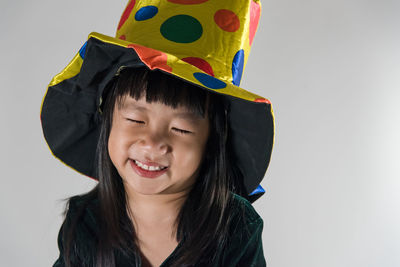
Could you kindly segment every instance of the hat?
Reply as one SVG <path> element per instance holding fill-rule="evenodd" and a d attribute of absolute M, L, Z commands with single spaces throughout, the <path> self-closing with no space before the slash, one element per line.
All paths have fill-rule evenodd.
<path fill-rule="evenodd" d="M 239 87 L 242 76 L 259 22 L 261 7 L 259 0 L 130 0 L 123 13 L 117 28 L 116 38 L 94 32 L 89 34 L 88 38 L 69 64 L 57 75 L 51 81 L 44 96 L 41 109 L 41 119 L 44 136 L 53 155 L 75 170 L 97 180 L 95 172 L 95 155 L 101 121 L 100 116 L 103 90 L 120 68 L 146 66 L 152 70 L 157 69 L 203 88 L 223 95 L 230 104 L 229 120 L 234 151 L 237 157 L 237 164 L 244 177 L 244 182 L 248 199 L 253 202 L 266 192 L 260 185 L 269 164 L 274 141 L 274 118 L 272 106 L 269 100 Z"/>

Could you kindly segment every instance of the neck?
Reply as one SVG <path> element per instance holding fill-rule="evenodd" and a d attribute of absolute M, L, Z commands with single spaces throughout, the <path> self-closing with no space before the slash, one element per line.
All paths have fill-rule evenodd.
<path fill-rule="evenodd" d="M 129 207 L 134 220 L 137 223 L 144 223 L 147 225 L 168 224 L 172 224 L 174 223 L 181 208 L 183 204 L 187 197 L 188 192 L 185 191 L 183 192 L 167 194 L 163 194 L 147 195 L 136 192 L 129 191 L 128 195 L 129 199 Z"/>

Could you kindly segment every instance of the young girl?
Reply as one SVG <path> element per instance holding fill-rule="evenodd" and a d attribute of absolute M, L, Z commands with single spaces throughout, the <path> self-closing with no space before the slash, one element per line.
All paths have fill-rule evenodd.
<path fill-rule="evenodd" d="M 168 44 L 154 39 L 152 45 L 140 37 L 138 30 L 159 25 L 154 17 L 163 14 L 160 33 L 167 41 L 179 44 L 196 43 L 193 36 L 176 37 L 190 22 L 189 16 L 182 15 L 192 4 L 209 12 L 213 8 L 215 24 L 229 33 L 238 31 L 240 26 L 222 24 L 221 20 L 232 20 L 233 12 L 222 8 L 221 1 L 192 1 L 170 0 L 168 4 L 142 5 L 139 0 L 129 2 L 118 27 L 117 39 L 93 33 L 73 60 L 50 84 L 42 105 L 41 119 L 45 138 L 55 156 L 72 168 L 97 180 L 98 184 L 89 192 L 69 199 L 65 219 L 58 234 L 59 257 L 53 266 L 266 266 L 261 239 L 263 221 L 251 204 L 265 192 L 258 186 L 267 168 L 273 144 L 273 112 L 269 101 L 237 87 L 237 70 L 233 69 L 229 84 L 217 62 L 230 61 L 214 51 L 214 56 L 207 58 L 209 50 L 196 46 L 199 53 L 207 60 L 196 57 L 184 57 Z M 243 16 L 259 11 L 259 3 L 250 0 Z M 233 5 L 230 0 L 224 4 L 238 11 L 243 11 L 243 3 Z M 135 28 L 141 21 L 152 20 Z M 242 58 L 235 63 L 244 64 Z"/>

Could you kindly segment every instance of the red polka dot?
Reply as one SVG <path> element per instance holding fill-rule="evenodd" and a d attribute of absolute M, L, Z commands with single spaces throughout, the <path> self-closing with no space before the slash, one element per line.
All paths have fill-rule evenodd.
<path fill-rule="evenodd" d="M 253 1 L 251 1 L 250 12 L 250 18 L 249 37 L 249 42 L 251 46 L 255 35 L 259 21 L 261 12 L 261 9 L 259 4 Z"/>
<path fill-rule="evenodd" d="M 255 102 L 259 102 L 264 103 L 271 104 L 271 103 L 268 99 L 262 98 L 258 98 L 253 101 Z"/>
<path fill-rule="evenodd" d="M 157 68 L 168 72 L 172 72 L 172 67 L 170 67 L 167 63 L 167 54 L 157 50 L 139 45 L 135 44 L 131 44 L 127 46 L 129 47 L 127 48 L 133 48 L 136 52 L 143 63 L 145 64 L 151 69 Z"/>
<path fill-rule="evenodd" d="M 206 60 L 196 57 L 185 57 L 187 58 L 182 58 L 181 60 L 190 64 L 202 70 L 208 74 L 212 76 L 214 76 L 213 70 L 211 66 Z"/>
<path fill-rule="evenodd" d="M 230 32 L 234 32 L 238 30 L 240 26 L 240 21 L 237 15 L 233 12 L 229 10 L 225 9 L 219 9 L 214 15 L 214 20 L 215 22 L 222 30 Z"/>
<path fill-rule="evenodd" d="M 128 4 L 123 13 L 119 22 L 119 24 L 117 29 L 119 30 L 121 28 L 128 18 L 133 9 L 135 5 L 135 0 L 131 0 Z"/>
<path fill-rule="evenodd" d="M 173 3 L 178 4 L 189 5 L 194 4 L 198 4 L 203 3 L 209 1 L 207 0 L 169 0 L 167 1 Z"/>
<path fill-rule="evenodd" d="M 122 35 L 118 38 L 122 40 L 126 40 L 126 36 L 124 35 Z"/>

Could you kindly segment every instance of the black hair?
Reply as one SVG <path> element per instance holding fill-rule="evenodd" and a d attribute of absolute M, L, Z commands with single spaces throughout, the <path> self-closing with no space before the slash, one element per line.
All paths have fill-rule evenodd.
<path fill-rule="evenodd" d="M 233 213 L 239 209 L 232 200 L 232 192 L 244 196 L 245 192 L 242 175 L 236 166 L 230 144 L 229 127 L 227 119 L 227 114 L 229 107 L 222 95 L 210 91 L 158 70 L 151 70 L 144 68 L 122 68 L 104 90 L 101 108 L 102 114 L 101 129 L 97 149 L 97 176 L 99 183 L 89 192 L 84 195 L 85 199 L 98 198 L 99 202 L 99 217 L 100 233 L 96 250 L 96 255 L 92 255 L 93 261 L 97 267 L 116 267 L 115 256 L 116 251 L 127 257 L 131 256 L 138 260 L 141 256 L 134 227 L 129 217 L 127 209 L 127 197 L 122 180 L 110 159 L 107 145 L 112 125 L 113 111 L 116 104 L 120 104 L 123 97 L 129 95 L 137 100 L 145 94 L 147 102 L 160 102 L 174 108 L 181 105 L 203 117 L 207 114 L 210 125 L 210 131 L 205 150 L 204 158 L 200 167 L 198 178 L 195 182 L 176 219 L 177 230 L 176 237 L 178 242 L 184 240 L 170 266 L 206 266 L 218 260 L 214 257 L 216 250 L 227 246 Z M 66 266 L 73 266 L 74 259 L 78 257 L 73 238 L 73 230 L 69 230 L 65 237 L 65 257 Z M 72 225 L 76 225 L 79 219 L 75 219 Z"/>

